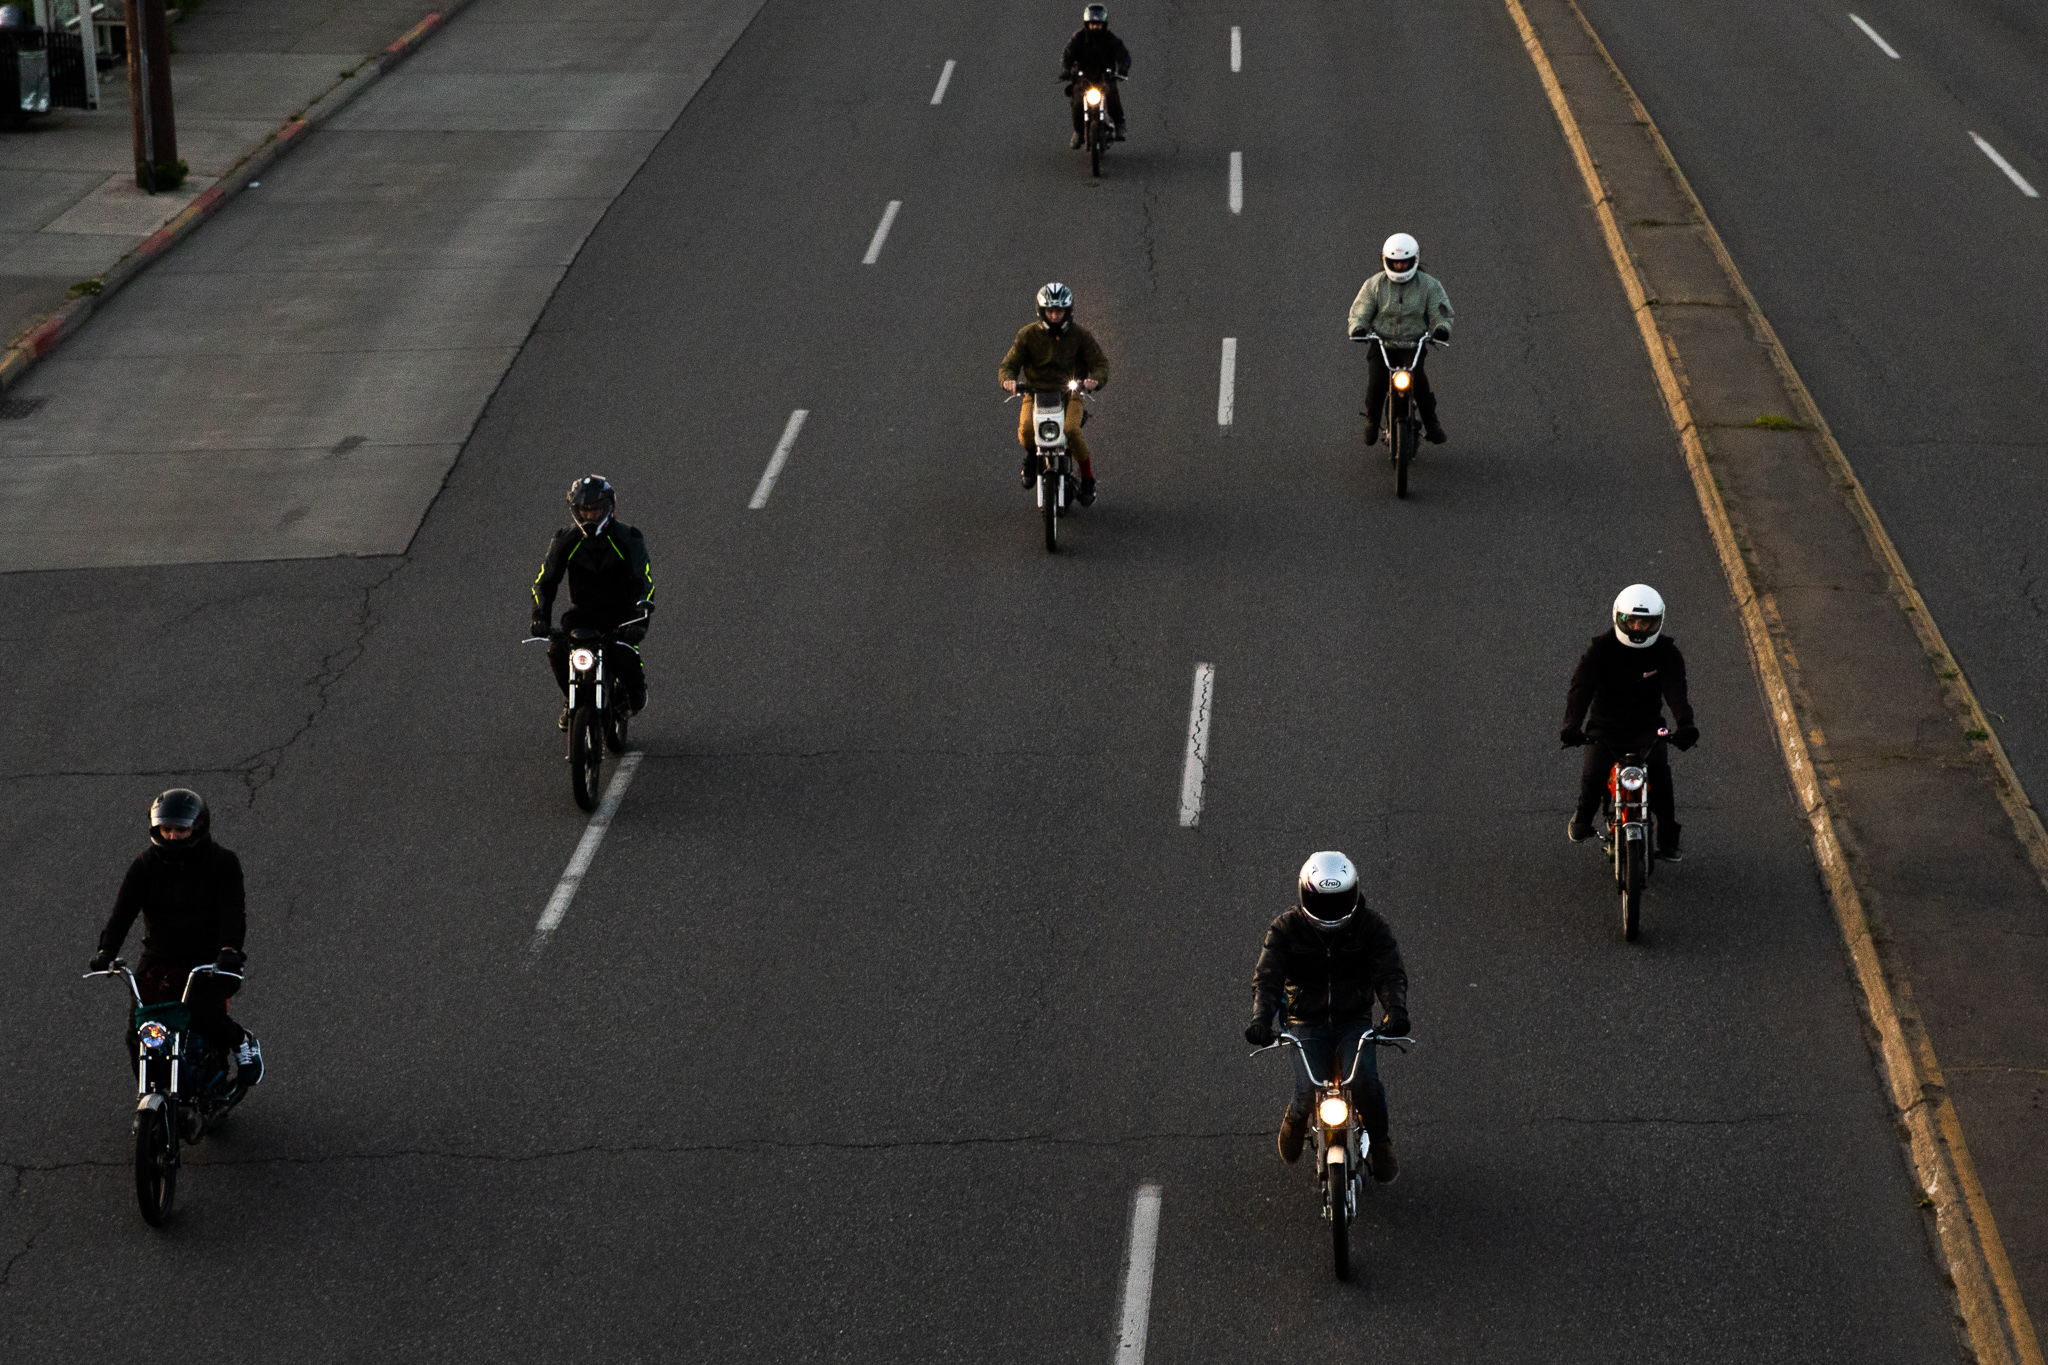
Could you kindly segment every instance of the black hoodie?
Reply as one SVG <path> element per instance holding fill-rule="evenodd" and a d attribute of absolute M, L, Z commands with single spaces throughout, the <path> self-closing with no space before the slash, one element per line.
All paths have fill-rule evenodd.
<path fill-rule="evenodd" d="M 106 952 L 118 952 L 138 914 L 144 918 L 142 969 L 160 965 L 180 970 L 215 960 L 222 948 L 243 949 L 246 928 L 243 873 L 238 858 L 203 833 L 187 841 L 150 846 L 134 860 L 125 876 L 98 946 Z"/>
<path fill-rule="evenodd" d="M 1582 726 L 1591 738 L 1624 745 L 1644 742 L 1654 735 L 1661 723 L 1667 702 L 1678 727 L 1696 723 L 1688 696 L 1685 660 L 1674 639 L 1662 635 L 1648 647 L 1626 647 L 1610 630 L 1594 637 L 1574 672 L 1569 686 L 1564 725 Z"/>

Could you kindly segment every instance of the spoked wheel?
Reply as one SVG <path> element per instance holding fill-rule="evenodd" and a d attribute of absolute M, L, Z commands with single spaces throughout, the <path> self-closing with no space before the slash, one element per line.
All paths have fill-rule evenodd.
<path fill-rule="evenodd" d="M 1397 499 L 1405 499 L 1408 493 L 1409 471 L 1413 456 L 1416 438 L 1412 423 L 1408 419 L 1395 422 L 1391 434 Z"/>
<path fill-rule="evenodd" d="M 1045 546 L 1048 553 L 1057 553 L 1059 546 L 1059 499 L 1063 476 L 1052 473 L 1041 474 L 1040 484 Z"/>
<path fill-rule="evenodd" d="M 606 748 L 615 755 L 624 753 L 627 746 L 629 727 L 629 711 L 622 705 L 615 705 L 607 709 L 603 729 L 603 736 Z"/>
<path fill-rule="evenodd" d="M 604 747 L 600 720 L 594 708 L 584 704 L 572 714 L 570 726 L 569 761 L 576 804 L 584 811 L 593 811 L 598 803 Z"/>
<path fill-rule="evenodd" d="M 1349 1183 L 1347 1167 L 1325 1167 L 1325 1190 L 1330 1222 L 1334 1273 L 1340 1281 L 1348 1281 L 1350 1277 L 1349 1204 L 1348 1195 Z"/>
<path fill-rule="evenodd" d="M 134 1125 L 136 1190 L 141 1213 L 148 1225 L 161 1227 L 171 1214 L 175 1196 L 177 1173 L 177 1156 L 171 1123 L 163 1109 L 138 1109 Z"/>
<path fill-rule="evenodd" d="M 1625 840 L 1623 860 L 1621 897 L 1623 934 L 1625 941 L 1634 942 L 1638 939 L 1641 901 L 1647 874 L 1646 865 L 1650 856 L 1644 840 Z"/>

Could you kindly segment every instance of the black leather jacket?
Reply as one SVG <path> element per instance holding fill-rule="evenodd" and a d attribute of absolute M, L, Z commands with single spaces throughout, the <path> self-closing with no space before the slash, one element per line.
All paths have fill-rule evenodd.
<path fill-rule="evenodd" d="M 1342 1023 L 1370 1016 L 1375 996 L 1387 1013 L 1405 1013 L 1407 980 L 1398 946 L 1389 926 L 1379 915 L 1362 904 L 1352 918 L 1337 930 L 1323 930 L 1297 906 L 1289 909 L 1271 921 L 1254 974 L 1254 1018 L 1268 1022 L 1284 1004 L 1287 1025 L 1294 1026 Z"/>
<path fill-rule="evenodd" d="M 1125 44 L 1105 27 L 1099 31 L 1092 31 L 1083 25 L 1072 37 L 1063 52 L 1061 63 L 1062 76 L 1076 73 L 1097 75 L 1112 71 L 1119 75 L 1129 75 L 1132 60 Z"/>

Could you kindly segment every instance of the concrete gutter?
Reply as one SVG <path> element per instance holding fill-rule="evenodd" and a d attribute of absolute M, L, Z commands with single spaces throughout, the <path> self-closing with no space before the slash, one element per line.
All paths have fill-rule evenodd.
<path fill-rule="evenodd" d="M 412 55 L 473 0 L 447 0 L 374 56 L 364 61 L 253 148 L 184 209 L 109 269 L 85 282 L 89 291 L 31 325 L 16 337 L 0 357 L 0 394 L 13 387 L 43 358 L 76 332 L 103 302 L 173 249 L 282 157 L 302 143 L 309 132 L 334 118 L 361 94 Z"/>
<path fill-rule="evenodd" d="M 1909 955 L 1873 929 L 1867 898 L 1921 912 L 1931 897 L 1898 871 L 1911 863 L 1939 882 L 1947 823 L 1968 826 L 1959 842 L 1984 843 L 1987 781 L 2033 874 L 2016 894 L 2009 875 L 1999 887 L 2016 905 L 2038 901 L 2048 874 L 2048 836 L 1861 485 L 1652 120 L 1573 0 L 1504 0 L 1569 143 L 1659 383 L 1723 568 L 1874 1035 L 1873 1044 L 1956 1298 L 1962 1334 L 1979 1365 L 2044 1365 L 2038 1341 L 1907 974 Z M 1968 986 L 1989 996 L 1999 988 L 1989 972 Z M 1803 671 L 1795 639 L 1821 667 Z M 1819 722 L 1822 712 L 1835 720 L 1834 745 Z"/>

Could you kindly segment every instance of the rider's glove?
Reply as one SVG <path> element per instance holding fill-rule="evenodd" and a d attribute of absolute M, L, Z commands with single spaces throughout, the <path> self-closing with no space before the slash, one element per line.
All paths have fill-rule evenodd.
<path fill-rule="evenodd" d="M 529 632 L 531 636 L 540 637 L 550 636 L 550 624 L 546 617 L 534 616 L 530 623 Z"/>
<path fill-rule="evenodd" d="M 1404 1038 L 1410 1035 L 1411 1022 L 1405 1010 L 1389 1012 L 1383 1020 L 1378 1032 L 1382 1037 Z"/>
<path fill-rule="evenodd" d="M 1575 723 L 1565 725 L 1561 730 L 1559 735 L 1561 747 L 1578 747 L 1587 744 L 1588 738 L 1583 729 Z"/>
<path fill-rule="evenodd" d="M 1276 1041 L 1276 1033 L 1270 1020 L 1262 1017 L 1251 1020 L 1245 1027 L 1244 1034 L 1246 1041 L 1254 1046 L 1261 1047 L 1271 1046 Z"/>
<path fill-rule="evenodd" d="M 215 966 L 218 971 L 233 974 L 240 974 L 246 959 L 246 955 L 239 950 L 229 947 L 223 947 L 219 954 Z"/>
<path fill-rule="evenodd" d="M 1434 340 L 1443 343 L 1448 343 L 1450 339 L 1450 331 L 1448 327 L 1439 323 L 1433 330 L 1431 334 Z"/>
<path fill-rule="evenodd" d="M 1690 749 L 1699 741 L 1700 732 L 1697 726 L 1687 725 L 1679 728 L 1671 737 L 1671 744 L 1682 752 Z"/>
<path fill-rule="evenodd" d="M 88 970 L 95 973 L 110 970 L 114 956 L 114 950 L 106 948 L 100 948 L 94 954 L 88 963 Z"/>

